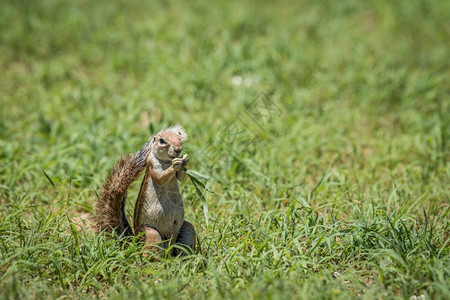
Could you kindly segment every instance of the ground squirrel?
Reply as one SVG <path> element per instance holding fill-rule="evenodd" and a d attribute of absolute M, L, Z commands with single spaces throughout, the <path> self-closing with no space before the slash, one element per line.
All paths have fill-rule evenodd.
<path fill-rule="evenodd" d="M 192 224 L 184 220 L 184 207 L 177 180 L 184 180 L 186 176 L 184 169 L 189 161 L 188 154 L 179 157 L 182 150 L 182 143 L 187 140 L 187 134 L 180 124 L 161 131 L 154 136 L 135 154 L 122 157 L 106 180 L 102 187 L 96 209 L 96 226 L 99 231 L 115 232 L 120 235 L 131 236 L 144 233 L 146 247 L 153 250 L 157 242 L 166 249 L 170 244 L 175 243 L 195 249 L 196 239 L 196 233 Z M 128 186 L 138 178 L 144 168 L 146 169 L 145 174 L 136 203 L 134 214 L 134 235 L 125 214 L 125 204 Z M 176 255 L 185 253 L 174 247 L 172 254 Z"/>

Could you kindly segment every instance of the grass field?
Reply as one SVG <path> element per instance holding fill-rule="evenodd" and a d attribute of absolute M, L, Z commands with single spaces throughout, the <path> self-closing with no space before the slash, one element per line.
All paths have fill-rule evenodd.
<path fill-rule="evenodd" d="M 57 298 L 79 298 L 144 299 L 149 298 L 332 299 L 450 299 L 449 161 L 450 119 L 450 2 L 437 0 L 309 1 L 94 1 L 0 1 L 0 299 Z M 191 136 L 184 150 L 191 157 L 190 168 L 209 177 L 208 186 L 214 192 L 204 192 L 204 203 L 189 180 L 181 183 L 187 218 L 198 229 L 200 248 L 187 259 L 161 257 L 152 262 L 143 257 L 139 242 L 134 242 L 126 249 L 107 237 L 95 235 L 89 226 L 98 191 L 109 170 L 121 154 L 136 151 L 154 133 L 166 126 L 180 122 Z M 140 182 L 136 182 L 129 192 L 128 212 L 132 213 Z"/>

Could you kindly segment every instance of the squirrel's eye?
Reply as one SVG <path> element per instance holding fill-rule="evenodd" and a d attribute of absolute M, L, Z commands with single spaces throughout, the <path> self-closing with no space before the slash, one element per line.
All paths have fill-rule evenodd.
<path fill-rule="evenodd" d="M 159 143 L 164 144 L 166 144 L 165 140 L 161 138 L 159 139 Z"/>

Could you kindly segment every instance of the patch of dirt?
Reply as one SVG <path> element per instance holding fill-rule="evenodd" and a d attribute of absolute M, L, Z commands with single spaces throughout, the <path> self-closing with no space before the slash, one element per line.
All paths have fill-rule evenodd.
<path fill-rule="evenodd" d="M 85 212 L 75 212 L 73 213 L 74 217 L 71 218 L 71 220 L 75 226 L 78 231 L 82 231 L 89 230 L 94 231 L 94 217 L 92 214 Z"/>

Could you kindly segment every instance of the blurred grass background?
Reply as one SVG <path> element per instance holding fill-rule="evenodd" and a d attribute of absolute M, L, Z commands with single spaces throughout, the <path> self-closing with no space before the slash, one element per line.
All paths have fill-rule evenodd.
<path fill-rule="evenodd" d="M 263 298 L 279 297 L 344 298 L 361 296 L 369 298 L 449 297 L 449 89 L 450 3 L 446 1 L 224 1 L 21 1 L 0 1 L 0 166 L 1 244 L 0 259 L 1 297 L 119 297 L 126 295 L 142 297 Z M 214 178 L 211 187 L 217 194 L 206 193 L 210 222 L 207 228 L 200 200 L 189 182 L 181 184 L 186 206 L 186 218 L 194 223 L 200 236 L 201 250 L 188 261 L 164 258 L 152 263 L 141 258 L 139 244 L 126 250 L 84 228 L 71 226 L 73 219 L 92 212 L 101 182 L 121 154 L 136 151 L 153 134 L 165 126 L 180 122 L 191 136 L 185 148 L 191 157 L 190 168 Z M 219 142 L 228 128 L 262 92 L 282 113 L 264 123 L 257 142 L 229 156 L 234 146 Z M 137 182 L 130 191 L 128 208 L 131 213 L 139 186 Z M 201 157 L 202 150 L 213 144 L 217 157 Z"/>

